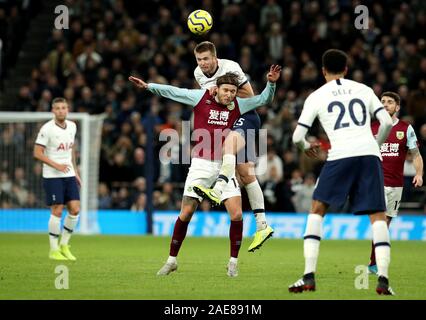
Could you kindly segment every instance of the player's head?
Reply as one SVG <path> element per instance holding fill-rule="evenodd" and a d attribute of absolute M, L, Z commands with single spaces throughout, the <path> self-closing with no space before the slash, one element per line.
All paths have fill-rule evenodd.
<path fill-rule="evenodd" d="M 56 121 L 64 121 L 66 118 L 68 114 L 68 104 L 66 99 L 64 98 L 59 97 L 52 100 L 52 112 L 54 113 Z"/>
<path fill-rule="evenodd" d="M 400 109 L 400 97 L 397 93 L 389 91 L 388 92 L 384 92 L 381 96 L 381 102 L 391 117 L 395 115 Z"/>
<path fill-rule="evenodd" d="M 213 74 L 217 67 L 217 61 L 216 48 L 214 44 L 208 41 L 203 41 L 197 45 L 194 49 L 194 53 L 196 58 L 197 65 L 199 66 L 203 73 L 209 74 Z"/>
<path fill-rule="evenodd" d="M 322 70 L 324 77 L 339 75 L 344 76 L 347 72 L 347 62 L 348 58 L 346 54 L 342 51 L 337 49 L 329 49 L 323 54 L 322 59 Z"/>
<path fill-rule="evenodd" d="M 224 105 L 228 105 L 234 100 L 236 96 L 238 91 L 239 81 L 239 76 L 235 73 L 229 72 L 217 78 L 216 84 L 218 88 L 217 93 L 217 98 L 219 102 Z"/>

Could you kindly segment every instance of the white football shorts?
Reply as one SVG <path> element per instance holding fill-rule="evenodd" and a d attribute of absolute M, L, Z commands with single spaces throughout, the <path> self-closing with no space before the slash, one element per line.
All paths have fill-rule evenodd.
<path fill-rule="evenodd" d="M 221 167 L 222 161 L 212 161 L 199 158 L 192 158 L 191 165 L 185 182 L 184 193 L 183 195 L 195 198 L 202 202 L 202 198 L 195 193 L 192 189 L 194 185 L 201 185 L 205 187 L 210 188 L 218 177 Z M 224 201 L 224 200 L 232 197 L 241 196 L 241 191 L 237 180 L 234 175 L 229 181 L 222 194 L 221 200 Z"/>
<path fill-rule="evenodd" d="M 385 192 L 386 206 L 387 208 L 386 215 L 392 218 L 398 217 L 397 216 L 399 209 L 402 196 L 403 188 L 404 187 L 389 187 L 385 186 L 384 188 Z"/>

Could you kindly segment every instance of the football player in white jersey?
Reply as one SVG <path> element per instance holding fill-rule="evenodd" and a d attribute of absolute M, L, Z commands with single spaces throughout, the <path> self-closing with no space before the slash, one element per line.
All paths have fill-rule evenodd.
<path fill-rule="evenodd" d="M 266 222 L 265 210 L 263 193 L 254 171 L 256 159 L 255 144 L 255 137 L 261 126 L 260 118 L 255 110 L 242 115 L 234 124 L 232 130 L 227 136 L 223 145 L 223 163 L 217 180 L 212 188 L 206 188 L 201 186 L 197 186 L 193 189 L 211 202 L 214 207 L 221 204 L 220 198 L 228 182 L 228 179 L 234 175 L 236 166 L 239 177 L 247 192 L 248 198 L 256 220 L 256 232 L 253 240 L 248 249 L 250 253 L 261 247 L 266 240 L 272 236 L 273 230 Z M 215 44 L 205 41 L 200 43 L 195 47 L 194 52 L 196 59 L 198 65 L 194 72 L 194 76 L 201 88 L 208 89 L 213 95 L 216 87 L 216 79 L 228 72 L 236 73 L 239 77 L 239 89 L 237 95 L 241 98 L 245 98 L 254 96 L 253 90 L 246 76 L 237 62 L 230 60 L 217 58 L 216 49 Z"/>
<path fill-rule="evenodd" d="M 347 72 L 347 55 L 340 50 L 330 49 L 325 52 L 322 58 L 323 67 L 322 71 L 327 83 L 309 95 L 306 100 L 295 131 L 293 135 L 293 142 L 309 156 L 315 157 L 318 151 L 319 144 L 306 142 L 305 136 L 316 117 L 318 118 L 329 138 L 331 145 L 326 162 L 320 174 L 313 196 L 311 210 L 308 216 L 304 240 L 305 271 L 302 278 L 288 288 L 290 292 L 315 291 L 315 275 L 321 237 L 323 219 L 330 205 L 341 205 L 349 198 L 354 214 L 368 214 L 371 222 L 379 277 L 376 289 L 377 294 L 394 295 L 388 280 L 388 268 L 390 261 L 390 242 L 385 213 L 386 209 L 384 190 L 384 183 L 379 146 L 385 141 L 392 127 L 392 120 L 371 88 L 351 80 L 343 79 Z M 376 141 L 371 130 L 370 121 L 373 114 L 380 122 Z"/>
<path fill-rule="evenodd" d="M 66 120 L 68 113 L 68 104 L 65 98 L 55 98 L 52 102 L 52 110 L 54 118 L 42 126 L 35 141 L 34 152 L 34 157 L 43 162 L 43 184 L 46 194 L 46 202 L 51 210 L 51 214 L 48 225 L 50 244 L 49 258 L 55 260 L 76 260 L 75 256 L 70 252 L 69 240 L 74 229 L 77 224 L 80 205 L 79 187 L 81 183 L 76 164 L 75 147 L 76 124 L 72 121 Z M 66 204 L 68 213 L 65 218 L 62 233 L 60 228 L 62 212 Z"/>

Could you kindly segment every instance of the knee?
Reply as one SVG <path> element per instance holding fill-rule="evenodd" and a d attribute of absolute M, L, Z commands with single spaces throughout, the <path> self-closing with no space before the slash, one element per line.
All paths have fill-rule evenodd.
<path fill-rule="evenodd" d="M 239 174 L 241 182 L 241 183 L 245 186 L 256 181 L 256 177 L 255 175 L 251 175 L 247 173 L 243 174 Z"/>
<path fill-rule="evenodd" d="M 193 214 L 194 213 L 188 210 L 184 210 L 185 209 L 181 210 L 181 211 L 179 215 L 180 220 L 184 221 L 185 222 L 189 222 L 191 219 Z"/>
<path fill-rule="evenodd" d="M 241 221 L 242 219 L 242 210 L 240 209 L 236 209 L 238 210 L 234 210 L 230 215 L 231 220 L 234 221 Z"/>
<path fill-rule="evenodd" d="M 77 216 L 79 214 L 80 210 L 80 206 L 76 205 L 78 206 L 74 206 L 70 208 L 69 209 L 69 214 L 75 216 Z"/>

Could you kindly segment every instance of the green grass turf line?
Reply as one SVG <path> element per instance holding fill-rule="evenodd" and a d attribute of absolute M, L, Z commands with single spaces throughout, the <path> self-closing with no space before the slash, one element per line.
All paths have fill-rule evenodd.
<path fill-rule="evenodd" d="M 301 277 L 304 268 L 303 241 L 270 238 L 261 249 L 252 253 L 246 252 L 252 238 L 244 238 L 239 260 L 239 277 L 227 278 L 225 266 L 229 258 L 229 240 L 225 238 L 210 238 L 188 237 L 184 242 L 178 260 L 178 271 L 166 277 L 159 277 L 155 274 L 167 259 L 170 238 L 146 236 L 88 236 L 74 235 L 71 240 L 71 250 L 78 260 L 74 262 L 57 262 L 48 259 L 48 236 L 43 234 L 4 234 L 0 235 L 0 299 L 154 299 L 158 300 L 191 299 L 281 299 L 376 299 L 380 300 L 395 299 L 426 299 L 426 242 L 416 241 L 393 241 L 390 271 L 390 284 L 397 293 L 396 297 L 382 297 L 375 294 L 376 276 L 369 275 L 369 290 L 355 290 L 355 266 L 369 263 L 370 241 L 322 240 L 317 275 L 317 291 L 300 294 L 290 294 L 286 287 Z M 59 265 L 66 265 L 69 270 L 69 290 L 59 290 L 55 288 L 55 268 Z"/>

